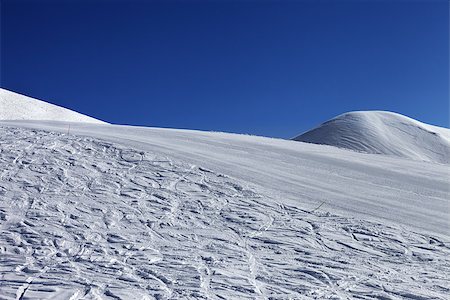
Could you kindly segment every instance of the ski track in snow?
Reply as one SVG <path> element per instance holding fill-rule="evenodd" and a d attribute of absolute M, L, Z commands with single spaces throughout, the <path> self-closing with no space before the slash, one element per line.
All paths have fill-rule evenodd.
<path fill-rule="evenodd" d="M 0 299 L 295 299 L 449 299 L 450 245 L 432 236 L 412 231 L 405 227 L 389 225 L 331 214 L 326 211 L 326 205 L 312 212 L 288 205 L 225 175 L 149 152 L 143 152 L 96 139 L 35 130 L 0 127 Z"/>

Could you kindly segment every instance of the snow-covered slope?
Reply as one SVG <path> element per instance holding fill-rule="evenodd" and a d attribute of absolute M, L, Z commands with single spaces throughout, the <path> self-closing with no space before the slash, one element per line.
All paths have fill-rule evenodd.
<path fill-rule="evenodd" d="M 410 118 L 396 113 L 381 111 L 360 111 L 347 113 L 341 115 L 324 123 L 317 127 L 294 138 L 294 140 L 318 144 L 330 145 L 367 153 L 373 153 L 390 155 L 418 160 L 450 164 L 450 129 L 438 127 L 422 123 Z"/>
<path fill-rule="evenodd" d="M 67 129 L 68 121 L 0 121 L 0 299 L 448 299 L 448 276 L 450 269 L 450 170 L 446 164 L 355 152 L 335 147 L 245 135 L 72 122 L 69 135 Z"/>
<path fill-rule="evenodd" d="M 448 179 L 443 165 L 395 159 L 288 141 L 215 133 L 124 127 L 74 124 L 73 132 L 103 135 L 102 139 L 26 128 L 52 126 L 57 131 L 58 123 L 6 123 L 0 129 L 0 298 L 5 299 L 446 299 L 449 293 L 450 247 L 448 240 Z M 344 215 L 339 207 L 355 206 Z"/>
<path fill-rule="evenodd" d="M 46 102 L 32 98 L 0 88 L 0 120 L 42 120 L 55 121 L 78 122 L 105 124 L 105 122 L 96 119 Z"/>

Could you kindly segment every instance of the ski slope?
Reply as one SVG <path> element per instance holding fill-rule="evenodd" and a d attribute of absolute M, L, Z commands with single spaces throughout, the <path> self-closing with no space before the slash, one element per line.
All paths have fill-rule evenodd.
<path fill-rule="evenodd" d="M 0 298 L 9 299 L 448 299 L 450 266 L 450 172 L 448 164 L 385 155 L 361 153 L 330 146 L 243 135 L 183 130 L 51 121 L 0 121 Z"/>
<path fill-rule="evenodd" d="M 0 120 L 38 120 L 57 121 L 78 122 L 102 124 L 107 124 L 104 122 L 93 118 L 43 101 L 32 98 L 0 88 Z"/>
<path fill-rule="evenodd" d="M 294 138 L 294 140 L 312 143 L 330 145 L 357 151 L 368 153 L 373 153 L 389 155 L 419 160 L 444 163 L 450 163 L 450 129 L 438 127 L 423 123 L 399 114 L 385 111 L 359 111 L 342 114 L 322 124 L 321 125 Z"/>
<path fill-rule="evenodd" d="M 423 162 L 353 152 L 325 146 L 230 134 L 106 125 L 72 124 L 71 135 L 66 135 L 66 123 L 6 122 L 2 125 L 1 179 L 2 195 L 1 244 L 1 294 L 10 299 L 24 295 L 33 299 L 49 297 L 80 299 L 131 299 L 147 297 L 151 299 L 207 298 L 214 299 L 314 298 L 321 299 L 372 298 L 401 299 L 445 299 L 448 292 L 448 275 L 450 270 L 448 165 Z"/>

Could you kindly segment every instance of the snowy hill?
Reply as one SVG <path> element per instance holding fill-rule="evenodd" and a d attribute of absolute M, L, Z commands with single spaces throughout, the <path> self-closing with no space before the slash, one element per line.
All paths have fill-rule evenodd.
<path fill-rule="evenodd" d="M 330 145 L 353 150 L 361 152 L 383 154 L 419 160 L 450 164 L 450 129 L 438 127 L 422 123 L 402 115 L 396 113 L 381 111 L 362 111 L 346 113 L 324 123 L 317 127 L 294 138 L 294 140 L 318 144 Z"/>
<path fill-rule="evenodd" d="M 93 118 L 40 100 L 35 99 L 0 88 L 0 120 L 40 120 L 74 122 L 81 122 L 101 124 L 107 124 L 104 122 Z"/>
<path fill-rule="evenodd" d="M 444 165 L 355 152 L 305 143 L 231 134 L 108 125 L 73 124 L 70 136 L 65 133 L 65 125 L 59 122 L 2 122 L 0 126 L 0 199 L 0 295 L 7 299 L 353 299 L 446 299 L 448 292 L 448 272 L 450 268 L 448 166 Z"/>
<path fill-rule="evenodd" d="M 85 123 L 71 123 L 71 132 L 67 133 L 67 119 L 62 121 L 0 121 L 0 299 L 447 299 L 450 264 L 450 202 L 448 165 L 381 155 L 368 154 L 315 144 L 235 134 Z"/>

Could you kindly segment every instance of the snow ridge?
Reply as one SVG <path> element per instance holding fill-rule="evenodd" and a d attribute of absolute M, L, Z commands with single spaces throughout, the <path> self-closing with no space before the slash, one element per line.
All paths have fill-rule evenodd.
<path fill-rule="evenodd" d="M 39 100 L 16 93 L 0 88 L 0 120 L 40 120 L 53 121 L 78 122 L 100 124 L 107 124 L 107 123 L 79 113 Z"/>
<path fill-rule="evenodd" d="M 385 111 L 359 111 L 342 114 L 324 123 L 317 127 L 294 138 L 294 140 L 311 143 L 329 145 L 366 153 L 382 154 L 418 160 L 448 164 L 450 161 L 450 129 L 429 125 L 399 114 Z"/>

